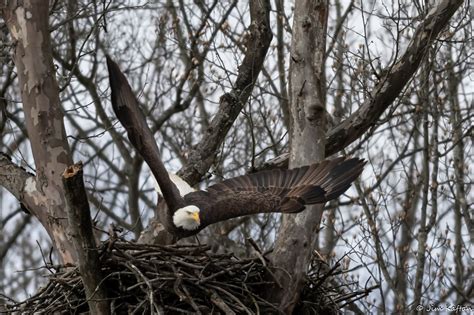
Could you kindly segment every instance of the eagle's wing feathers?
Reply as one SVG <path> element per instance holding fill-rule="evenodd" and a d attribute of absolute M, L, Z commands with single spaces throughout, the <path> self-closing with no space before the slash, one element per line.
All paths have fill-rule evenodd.
<path fill-rule="evenodd" d="M 336 198 L 347 190 L 352 182 L 359 176 L 363 169 L 365 162 L 357 158 L 346 159 L 341 157 L 331 160 L 326 160 L 319 163 L 289 170 L 269 170 L 241 176 L 229 179 L 208 187 L 206 191 L 201 191 L 190 193 L 185 196 L 186 203 L 197 205 L 201 210 L 201 227 L 214 223 L 232 218 L 250 214 L 274 212 L 293 213 L 302 211 L 307 204 L 323 203 Z"/>

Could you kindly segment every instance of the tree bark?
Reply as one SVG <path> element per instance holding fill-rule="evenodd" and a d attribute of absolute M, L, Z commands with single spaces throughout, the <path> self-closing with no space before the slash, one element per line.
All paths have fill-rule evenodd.
<path fill-rule="evenodd" d="M 305 0 L 296 2 L 293 23 L 293 34 L 291 46 L 290 89 L 291 96 L 290 115 L 290 168 L 307 165 L 324 159 L 326 118 L 325 117 L 325 85 L 324 62 L 325 58 L 328 5 L 326 0 L 316 1 Z M 307 206 L 305 211 L 298 214 L 283 215 L 282 224 L 279 231 L 272 260 L 281 287 L 276 286 L 271 292 L 272 301 L 279 303 L 280 310 L 287 314 L 291 314 L 299 300 L 315 238 L 320 223 L 322 212 L 322 206 Z"/>
<path fill-rule="evenodd" d="M 48 1 L 36 0 L 29 1 L 10 1 L 6 7 L 0 7 L 3 18 L 15 43 L 15 52 L 14 61 L 17 69 L 23 104 L 27 130 L 36 167 L 36 176 L 27 178 L 19 200 L 38 218 L 49 234 L 60 257 L 64 263 L 73 263 L 76 259 L 72 244 L 66 235 L 67 224 L 65 208 L 64 191 L 61 180 L 62 172 L 72 161 L 65 131 L 59 97 L 59 91 L 55 76 L 48 24 Z"/>

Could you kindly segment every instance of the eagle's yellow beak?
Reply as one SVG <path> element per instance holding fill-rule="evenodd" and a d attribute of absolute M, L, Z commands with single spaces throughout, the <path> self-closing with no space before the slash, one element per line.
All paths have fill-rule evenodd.
<path fill-rule="evenodd" d="M 199 212 L 193 212 L 192 215 L 193 219 L 199 224 L 200 224 Z"/>

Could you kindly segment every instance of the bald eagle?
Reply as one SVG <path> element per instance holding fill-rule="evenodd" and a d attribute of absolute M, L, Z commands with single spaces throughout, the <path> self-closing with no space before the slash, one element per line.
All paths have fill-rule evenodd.
<path fill-rule="evenodd" d="M 305 210 L 305 205 L 320 204 L 336 198 L 345 192 L 351 184 L 362 172 L 365 161 L 357 158 L 348 159 L 341 157 L 302 167 L 286 170 L 279 169 L 262 171 L 225 180 L 211 186 L 204 190 L 194 190 L 183 180 L 176 175 L 169 175 L 160 158 L 159 150 L 152 133 L 147 125 L 145 117 L 139 108 L 139 104 L 125 76 L 120 70 L 117 64 L 107 56 L 107 62 L 111 92 L 111 100 L 114 111 L 119 120 L 124 127 L 131 142 L 149 166 L 157 182 L 158 190 L 166 202 L 167 210 L 160 214 L 166 229 L 178 238 L 190 236 L 196 234 L 204 228 L 214 223 L 250 214 L 277 212 L 284 213 L 297 213 Z"/>

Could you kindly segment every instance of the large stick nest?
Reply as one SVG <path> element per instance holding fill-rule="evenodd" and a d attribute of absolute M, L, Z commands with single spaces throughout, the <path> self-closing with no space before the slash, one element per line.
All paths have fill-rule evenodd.
<path fill-rule="evenodd" d="M 275 284 L 265 255 L 257 249 L 253 258 L 241 259 L 231 254 L 210 254 L 208 246 L 196 245 L 182 245 L 160 246 L 133 243 L 121 240 L 103 242 L 101 249 L 101 265 L 104 276 L 104 284 L 108 292 L 114 314 L 163 314 L 176 313 L 209 314 L 257 314 L 278 313 L 276 307 L 264 299 L 264 290 Z M 49 276 L 49 282 L 32 297 L 22 302 L 9 304 L 6 309 L 6 313 L 77 314 L 89 311 L 80 274 L 77 268 L 63 268 Z M 338 268 L 326 269 L 324 273 L 314 266 L 322 263 L 313 263 L 306 282 L 298 308 L 298 313 L 303 312 L 307 314 L 330 313 L 337 313 L 342 306 L 367 295 L 371 291 L 367 289 L 356 292 L 352 290 L 345 291 L 331 283 L 330 279 L 338 272 Z"/>

